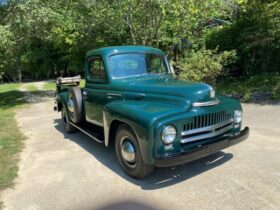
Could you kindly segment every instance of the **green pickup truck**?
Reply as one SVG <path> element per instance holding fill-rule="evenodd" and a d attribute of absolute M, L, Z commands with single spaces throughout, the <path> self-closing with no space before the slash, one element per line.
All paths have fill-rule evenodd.
<path fill-rule="evenodd" d="M 114 144 L 117 158 L 122 168 L 129 176 L 139 179 L 143 178 L 150 174 L 155 167 L 169 167 L 192 161 L 212 154 L 245 140 L 249 134 L 248 126 L 241 130 L 242 116 L 242 108 L 240 102 L 231 98 L 217 95 L 212 87 L 206 84 L 179 80 L 173 76 L 171 67 L 164 53 L 160 49 L 142 46 L 120 46 L 96 49 L 87 53 L 85 65 L 85 87 L 79 89 L 80 77 L 58 78 L 54 110 L 61 111 L 62 121 L 66 132 L 70 133 L 80 130 L 94 140 L 107 146 Z"/>

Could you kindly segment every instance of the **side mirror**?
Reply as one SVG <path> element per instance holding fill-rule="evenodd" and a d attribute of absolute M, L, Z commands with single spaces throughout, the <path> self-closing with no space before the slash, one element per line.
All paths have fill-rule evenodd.
<path fill-rule="evenodd" d="M 171 61 L 170 63 L 169 61 L 170 70 L 171 68 L 171 73 L 177 77 L 179 76 L 181 71 L 180 67 L 176 65 Z"/>

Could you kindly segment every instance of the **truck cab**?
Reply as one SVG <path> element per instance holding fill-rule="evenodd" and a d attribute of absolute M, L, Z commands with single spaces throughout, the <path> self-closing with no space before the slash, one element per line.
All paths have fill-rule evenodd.
<path fill-rule="evenodd" d="M 149 175 L 155 167 L 169 167 L 192 161 L 214 153 L 245 140 L 249 134 L 249 128 L 245 127 L 242 131 L 242 108 L 240 102 L 234 99 L 218 95 L 212 87 L 206 84 L 179 80 L 173 76 L 170 66 L 164 53 L 160 49 L 142 46 L 121 46 L 96 49 L 87 53 L 85 65 L 85 88 L 79 88 L 80 77 L 58 78 L 55 110 L 61 111 L 63 124 L 66 131 L 70 133 L 79 130 L 89 136 L 96 141 L 105 145 L 114 144 L 118 160 L 122 168 L 129 176 L 140 179 Z"/>

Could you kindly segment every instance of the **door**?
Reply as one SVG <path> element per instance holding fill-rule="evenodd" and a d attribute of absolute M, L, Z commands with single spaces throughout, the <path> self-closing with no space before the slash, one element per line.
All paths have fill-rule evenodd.
<path fill-rule="evenodd" d="M 95 124 L 101 126 L 103 126 L 103 109 L 105 104 L 108 103 L 107 98 L 108 82 L 105 69 L 103 60 L 101 56 L 94 56 L 89 58 L 87 61 L 86 70 L 86 83 L 85 87 L 83 91 L 85 108 L 86 118 L 87 121 Z"/>

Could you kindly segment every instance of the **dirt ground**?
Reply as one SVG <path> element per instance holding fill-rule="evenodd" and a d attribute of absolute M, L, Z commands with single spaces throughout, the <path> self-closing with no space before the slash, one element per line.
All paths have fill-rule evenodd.
<path fill-rule="evenodd" d="M 158 169 L 149 177 L 144 180 L 135 180 L 125 175 L 118 164 L 113 147 L 107 148 L 103 145 L 97 143 L 81 133 L 67 134 L 63 131 L 59 113 L 53 112 L 53 104 L 52 93 L 37 95 L 31 106 L 18 111 L 16 117 L 22 130 L 26 134 L 27 138 L 21 157 L 19 175 L 15 182 L 14 188 L 4 191 L 2 198 L 6 210 L 10 210 L 79 209 L 210 209 L 280 209 L 280 105 L 266 105 L 244 104 L 244 125 L 249 125 L 251 129 L 250 137 L 244 142 L 213 155 L 191 163 L 171 168 Z"/>

